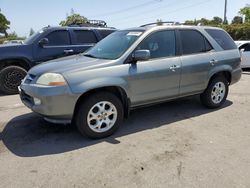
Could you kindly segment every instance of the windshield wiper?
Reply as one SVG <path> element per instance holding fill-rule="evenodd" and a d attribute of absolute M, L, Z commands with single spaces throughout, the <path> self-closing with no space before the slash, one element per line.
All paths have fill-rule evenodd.
<path fill-rule="evenodd" d="M 94 58 L 98 58 L 90 54 L 84 54 L 84 56 Z"/>

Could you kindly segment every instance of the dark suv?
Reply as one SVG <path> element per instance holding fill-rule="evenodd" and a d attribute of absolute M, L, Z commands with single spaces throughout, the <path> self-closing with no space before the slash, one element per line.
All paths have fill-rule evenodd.
<path fill-rule="evenodd" d="M 105 37 L 116 30 L 114 28 L 100 27 L 45 27 L 30 37 L 21 44 L 16 44 L 0 45 L 0 91 L 6 94 L 13 94 L 18 93 L 17 87 L 20 85 L 21 81 L 25 76 L 28 70 L 35 65 L 42 62 L 53 59 L 65 56 L 76 54 L 83 52 Z"/>

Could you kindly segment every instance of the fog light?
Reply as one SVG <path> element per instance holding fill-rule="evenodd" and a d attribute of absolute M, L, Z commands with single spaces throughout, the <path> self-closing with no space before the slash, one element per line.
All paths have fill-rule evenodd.
<path fill-rule="evenodd" d="M 41 104 L 41 100 L 37 98 L 32 99 L 34 100 L 34 104 L 36 105 L 40 105 Z"/>

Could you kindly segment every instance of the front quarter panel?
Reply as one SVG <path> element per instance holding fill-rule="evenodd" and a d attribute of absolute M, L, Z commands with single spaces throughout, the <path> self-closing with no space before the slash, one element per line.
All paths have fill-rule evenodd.
<path fill-rule="evenodd" d="M 64 73 L 64 76 L 66 79 L 73 94 L 82 94 L 90 90 L 100 88 L 102 87 L 115 86 L 122 88 L 127 94 L 128 96 L 130 95 L 128 81 L 126 80 L 126 76 L 128 73 L 128 64 L 120 64 L 111 66 L 108 67 L 91 69 L 92 70 L 83 70 L 71 72 Z"/>

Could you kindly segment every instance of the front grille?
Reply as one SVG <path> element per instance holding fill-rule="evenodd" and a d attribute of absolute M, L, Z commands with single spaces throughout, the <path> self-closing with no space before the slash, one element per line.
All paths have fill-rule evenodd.
<path fill-rule="evenodd" d="M 25 79 L 24 83 L 29 84 L 36 78 L 36 75 L 30 74 L 28 74 Z"/>

